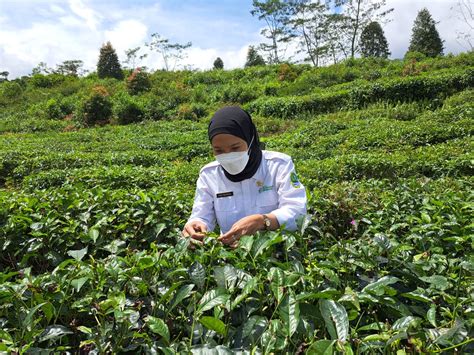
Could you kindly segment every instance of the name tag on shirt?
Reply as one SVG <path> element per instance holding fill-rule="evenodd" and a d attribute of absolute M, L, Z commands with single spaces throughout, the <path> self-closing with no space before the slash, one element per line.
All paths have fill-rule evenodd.
<path fill-rule="evenodd" d="M 218 198 L 228 197 L 233 196 L 233 191 L 229 191 L 231 192 L 227 192 L 217 193 L 216 196 Z"/>

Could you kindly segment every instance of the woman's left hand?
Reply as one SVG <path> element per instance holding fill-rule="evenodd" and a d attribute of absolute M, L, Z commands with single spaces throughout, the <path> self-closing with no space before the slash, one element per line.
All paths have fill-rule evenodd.
<path fill-rule="evenodd" d="M 218 238 L 218 240 L 225 244 L 235 248 L 241 236 L 246 235 L 252 235 L 257 231 L 263 229 L 264 225 L 263 216 L 259 214 L 255 214 L 243 218 L 238 221 L 233 225 L 229 231 Z"/>

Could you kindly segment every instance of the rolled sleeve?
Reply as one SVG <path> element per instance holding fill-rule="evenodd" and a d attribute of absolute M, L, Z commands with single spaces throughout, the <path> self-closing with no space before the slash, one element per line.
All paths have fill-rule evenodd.
<path fill-rule="evenodd" d="M 191 215 L 189 219 L 188 218 L 188 223 L 192 221 L 200 221 L 207 225 L 208 231 L 213 231 L 215 227 L 216 223 L 216 219 L 214 209 L 213 195 L 209 188 L 209 184 L 206 184 L 204 176 L 201 173 L 197 181 L 194 202 Z"/>
<path fill-rule="evenodd" d="M 297 222 L 305 216 L 307 211 L 307 201 L 306 190 L 297 177 L 294 165 L 291 159 L 282 166 L 277 179 L 279 202 L 278 208 L 270 213 L 275 215 L 280 225 L 284 227 L 284 229 L 291 231 L 296 231 L 298 227 Z"/>

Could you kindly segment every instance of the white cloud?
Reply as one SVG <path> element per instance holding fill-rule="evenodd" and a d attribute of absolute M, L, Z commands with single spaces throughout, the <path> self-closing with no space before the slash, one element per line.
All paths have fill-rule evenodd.
<path fill-rule="evenodd" d="M 100 24 L 100 18 L 99 14 L 95 12 L 92 8 L 87 6 L 82 0 L 69 0 L 69 6 L 72 12 L 77 16 L 83 19 L 87 25 L 91 30 L 96 30 L 98 25 Z"/>
<path fill-rule="evenodd" d="M 116 50 L 118 54 L 123 55 L 125 50 L 139 46 L 142 46 L 146 39 L 148 30 L 146 25 L 139 21 L 130 19 L 132 20 L 127 20 L 121 21 L 115 25 L 113 29 L 105 31 L 104 36 L 104 41 L 110 41 Z"/>
<path fill-rule="evenodd" d="M 63 8 L 55 4 L 51 4 L 50 7 L 50 11 L 56 14 L 61 15 L 65 14 L 66 12 Z"/>

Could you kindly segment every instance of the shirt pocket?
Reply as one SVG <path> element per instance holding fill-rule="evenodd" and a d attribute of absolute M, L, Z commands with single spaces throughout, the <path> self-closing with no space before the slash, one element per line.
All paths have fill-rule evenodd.
<path fill-rule="evenodd" d="M 258 209 L 260 213 L 268 213 L 278 208 L 278 197 L 277 193 L 271 190 L 270 191 L 266 191 L 258 194 L 257 196 L 256 203 L 257 209 Z"/>
<path fill-rule="evenodd" d="M 214 202 L 214 206 L 216 215 L 217 222 L 219 226 L 222 233 L 224 233 L 228 231 L 236 221 L 237 212 L 237 207 L 236 200 L 234 196 L 230 197 L 224 197 L 216 198 Z"/>
<path fill-rule="evenodd" d="M 228 197 L 224 197 L 216 198 L 214 202 L 214 205 L 216 212 L 221 212 L 234 211 L 236 208 L 236 204 L 235 199 L 232 195 Z"/>

